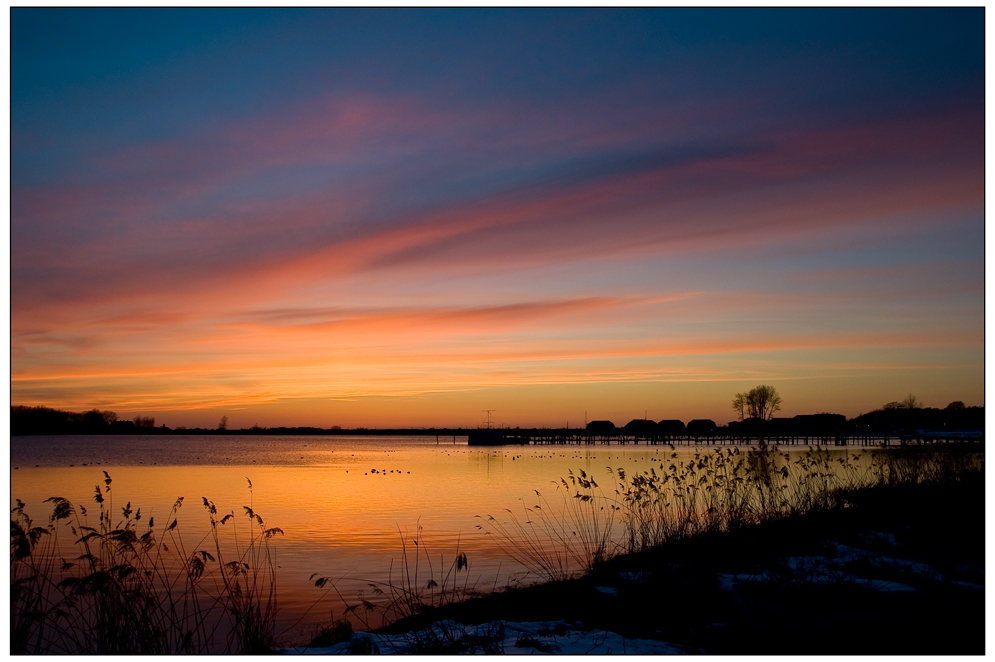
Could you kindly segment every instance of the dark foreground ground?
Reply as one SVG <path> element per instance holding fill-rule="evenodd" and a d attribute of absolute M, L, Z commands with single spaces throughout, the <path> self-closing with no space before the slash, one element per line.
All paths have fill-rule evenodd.
<path fill-rule="evenodd" d="M 384 635 L 415 631 L 444 620 L 470 625 L 501 621 L 558 623 L 559 635 L 577 629 L 609 631 L 627 638 L 666 641 L 689 653 L 724 654 L 979 654 L 985 653 L 984 552 L 984 475 L 978 472 L 953 483 L 871 488 L 849 496 L 845 507 L 737 531 L 704 535 L 649 552 L 616 558 L 582 578 L 502 592 L 403 620 L 377 632 Z"/>

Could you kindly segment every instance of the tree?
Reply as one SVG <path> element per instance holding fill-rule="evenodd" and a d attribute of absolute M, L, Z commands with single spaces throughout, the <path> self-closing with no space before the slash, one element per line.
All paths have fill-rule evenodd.
<path fill-rule="evenodd" d="M 83 426 L 92 430 L 100 430 L 108 427 L 117 420 L 117 413 L 110 411 L 104 411 L 94 408 L 92 410 L 78 414 L 69 413 L 69 420 L 83 424 Z"/>
<path fill-rule="evenodd" d="M 226 416 L 222 416 L 219 423 L 218 429 L 221 430 L 226 430 L 228 425 L 228 417 Z"/>
<path fill-rule="evenodd" d="M 964 403 L 961 401 L 954 401 L 947 405 L 946 410 L 963 410 L 966 408 Z"/>
<path fill-rule="evenodd" d="M 921 402 L 915 396 L 910 393 L 907 398 L 900 402 L 895 401 L 887 403 L 882 407 L 884 410 L 907 409 L 921 409 L 923 406 Z"/>
<path fill-rule="evenodd" d="M 767 385 L 761 385 L 749 391 L 747 402 L 751 415 L 762 420 L 770 420 L 775 412 L 779 410 L 782 399 L 774 387 Z"/>
<path fill-rule="evenodd" d="M 746 394 L 741 393 L 737 393 L 732 402 L 732 408 L 738 413 L 740 421 L 744 420 L 746 405 Z"/>
<path fill-rule="evenodd" d="M 773 386 L 765 385 L 759 385 L 745 394 L 738 393 L 732 403 L 733 409 L 739 413 L 742 421 L 745 412 L 749 417 L 764 420 L 770 420 L 775 412 L 779 410 L 782 399 Z"/>

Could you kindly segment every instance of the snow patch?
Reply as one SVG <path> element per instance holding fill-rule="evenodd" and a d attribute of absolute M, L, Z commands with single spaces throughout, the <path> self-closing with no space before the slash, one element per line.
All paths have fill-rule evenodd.
<path fill-rule="evenodd" d="M 442 621 L 418 632 L 393 635 L 381 635 L 370 633 L 354 633 L 349 641 L 322 648 L 295 647 L 279 650 L 284 654 L 347 654 L 355 650 L 388 654 L 421 653 L 438 652 L 418 647 L 420 642 L 433 641 L 488 640 L 486 652 L 513 654 L 553 653 L 574 655 L 591 654 L 635 654 L 640 655 L 681 654 L 685 651 L 679 646 L 666 642 L 643 639 L 627 639 L 616 633 L 602 630 L 575 629 L 576 624 L 568 624 L 562 621 L 544 622 L 513 622 L 499 621 L 473 626 L 467 626 L 451 621 Z M 485 652 L 481 647 L 469 652 Z"/>
<path fill-rule="evenodd" d="M 945 577 L 933 566 L 925 563 L 904 559 L 898 559 L 890 557 L 878 557 L 872 561 L 877 565 L 908 571 L 919 575 L 940 581 L 944 581 Z"/>
<path fill-rule="evenodd" d="M 639 571 L 640 572 L 622 572 L 617 574 L 621 579 L 637 583 L 645 583 L 652 577 L 651 573 Z"/>

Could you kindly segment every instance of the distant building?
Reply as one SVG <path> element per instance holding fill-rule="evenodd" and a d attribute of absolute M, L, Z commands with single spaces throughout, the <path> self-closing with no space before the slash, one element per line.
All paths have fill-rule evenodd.
<path fill-rule="evenodd" d="M 686 429 L 685 425 L 681 420 L 673 419 L 669 419 L 665 420 L 662 420 L 657 423 L 657 433 L 660 435 L 677 436 L 686 434 Z"/>
<path fill-rule="evenodd" d="M 773 418 L 767 421 L 757 418 L 748 418 L 734 425 L 730 424 L 729 429 L 731 433 L 741 437 L 827 437 L 842 434 L 847 424 L 845 416 L 836 414 L 813 414 L 811 415 L 798 415 L 792 418 Z"/>
<path fill-rule="evenodd" d="M 766 424 L 766 428 L 765 433 L 770 436 L 784 437 L 785 436 L 792 436 L 795 432 L 795 423 L 793 419 L 789 418 L 771 418 Z"/>
<path fill-rule="evenodd" d="M 844 432 L 847 425 L 846 416 L 838 414 L 814 414 L 810 415 L 797 415 L 792 419 L 795 433 L 800 436 L 833 436 Z"/>
<path fill-rule="evenodd" d="M 873 411 L 848 421 L 847 428 L 854 433 L 862 434 L 873 433 L 909 433 L 916 430 L 929 430 L 947 433 L 954 431 L 976 431 L 982 434 L 985 428 L 984 407 L 968 407 L 951 409 L 922 408 L 914 409 L 886 409 Z"/>
<path fill-rule="evenodd" d="M 735 435 L 745 437 L 754 436 L 758 436 L 766 433 L 767 426 L 766 422 L 759 418 L 754 417 L 750 417 L 738 422 L 734 429 L 730 429 Z"/>
<path fill-rule="evenodd" d="M 638 437 L 650 437 L 657 435 L 657 426 L 654 421 L 646 419 L 634 419 L 624 426 L 623 431 L 626 434 Z"/>
<path fill-rule="evenodd" d="M 709 419 L 694 419 L 687 424 L 686 432 L 690 435 L 697 436 L 712 435 L 716 433 L 717 428 L 713 420 Z"/>
<path fill-rule="evenodd" d="M 586 427 L 586 431 L 592 434 L 603 435 L 612 435 L 617 433 L 617 429 L 613 422 L 606 420 L 598 420 L 589 422 Z"/>

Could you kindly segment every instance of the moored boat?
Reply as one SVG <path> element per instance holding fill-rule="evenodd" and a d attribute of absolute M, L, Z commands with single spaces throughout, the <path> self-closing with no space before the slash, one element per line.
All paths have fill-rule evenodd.
<path fill-rule="evenodd" d="M 495 446 L 504 444 L 504 435 L 502 430 L 491 428 L 479 428 L 468 432 L 468 445 L 473 446 Z"/>

